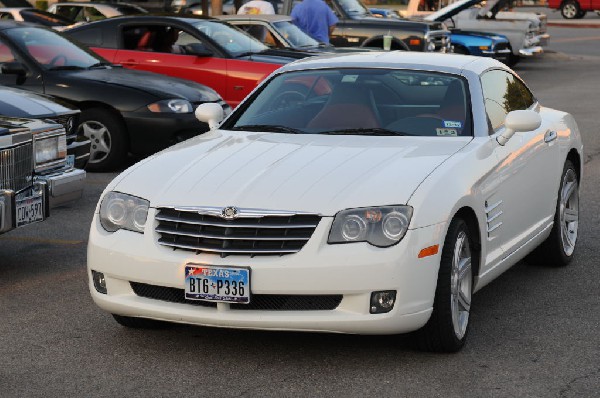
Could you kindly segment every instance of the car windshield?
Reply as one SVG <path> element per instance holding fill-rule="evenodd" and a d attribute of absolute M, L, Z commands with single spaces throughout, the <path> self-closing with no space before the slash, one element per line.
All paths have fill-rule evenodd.
<path fill-rule="evenodd" d="M 39 28 L 28 27 L 24 28 L 17 28 L 5 30 L 6 35 L 17 45 L 23 50 L 31 55 L 40 66 L 47 70 L 70 69 L 86 69 L 100 64 L 107 65 L 108 63 L 102 58 L 77 46 L 67 39 L 55 32 L 50 30 Z"/>
<path fill-rule="evenodd" d="M 306 48 L 317 47 L 319 46 L 319 42 L 310 37 L 290 21 L 282 21 L 278 22 L 275 22 L 274 25 L 277 31 L 291 44 L 293 48 Z"/>
<path fill-rule="evenodd" d="M 21 15 L 24 21 L 36 23 L 41 24 L 47 26 L 60 26 L 69 25 L 75 22 L 65 17 L 58 15 L 38 10 L 32 9 L 30 10 L 25 10 L 21 11 Z"/>
<path fill-rule="evenodd" d="M 369 10 L 358 0 L 339 0 L 339 4 L 344 10 L 347 14 L 353 16 L 366 15 L 370 14 Z"/>
<path fill-rule="evenodd" d="M 256 93 L 223 124 L 222 129 L 303 134 L 398 135 L 451 137 L 472 135 L 471 118 L 466 80 L 459 76 L 434 72 L 410 70 L 363 68 L 359 69 L 334 69 L 288 72 L 274 77 Z"/>
<path fill-rule="evenodd" d="M 206 21 L 194 21 L 193 24 L 196 29 L 212 39 L 231 55 L 235 57 L 254 53 L 258 53 L 269 49 L 267 46 L 239 29 L 235 28 L 228 24 L 216 21 L 204 20 Z"/>

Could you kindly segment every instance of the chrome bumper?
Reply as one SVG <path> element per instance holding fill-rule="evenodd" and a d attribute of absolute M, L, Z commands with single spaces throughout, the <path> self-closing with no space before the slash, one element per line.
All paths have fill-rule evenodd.
<path fill-rule="evenodd" d="M 528 57 L 531 56 L 541 55 L 543 52 L 543 48 L 540 46 L 533 46 L 535 47 L 524 48 L 519 50 L 519 55 Z"/>
<path fill-rule="evenodd" d="M 543 34 L 536 36 L 536 38 L 538 41 L 538 45 L 541 46 L 547 46 L 549 43 L 550 35 L 546 33 L 544 34 Z"/>
<path fill-rule="evenodd" d="M 43 209 L 43 220 L 50 216 L 49 203 L 48 204 L 49 192 L 47 183 L 43 181 L 36 181 L 32 186 L 17 194 L 12 190 L 0 190 L 0 234 L 4 233 L 16 228 L 17 222 L 17 214 L 16 198 L 24 196 L 26 197 L 32 195 L 35 190 L 42 196 Z"/>
<path fill-rule="evenodd" d="M 55 174 L 37 176 L 36 180 L 45 181 L 49 187 L 50 199 L 50 207 L 55 207 L 68 202 L 76 200 L 82 197 L 86 174 L 85 170 L 77 169 L 72 169 L 72 170 Z"/>

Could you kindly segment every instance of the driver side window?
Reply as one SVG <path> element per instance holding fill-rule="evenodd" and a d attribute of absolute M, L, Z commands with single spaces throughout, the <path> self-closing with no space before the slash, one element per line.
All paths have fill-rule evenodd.
<path fill-rule="evenodd" d="M 15 60 L 15 56 L 11 49 L 5 44 L 1 41 L 0 42 L 0 64 L 8 62 L 14 62 Z"/>
<path fill-rule="evenodd" d="M 514 110 L 524 110 L 529 108 L 535 103 L 535 99 L 527 87 L 517 78 L 509 72 L 502 70 L 491 70 L 481 75 L 481 80 L 486 113 L 492 129 L 491 134 L 493 133 L 504 125 L 504 121 L 508 113 Z"/>

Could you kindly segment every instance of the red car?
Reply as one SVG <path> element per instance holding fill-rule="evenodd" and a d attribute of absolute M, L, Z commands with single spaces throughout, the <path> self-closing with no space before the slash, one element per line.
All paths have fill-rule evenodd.
<path fill-rule="evenodd" d="M 136 16 L 134 17 L 118 17 L 95 22 L 71 29 L 64 33 L 87 45 L 103 57 L 116 64 L 120 64 L 127 68 L 144 70 L 195 81 L 213 88 L 233 107 L 237 106 L 248 93 L 256 87 L 257 83 L 282 65 L 306 55 L 278 50 L 271 50 L 265 45 L 238 29 L 218 20 L 206 18 L 170 16 Z"/>
<path fill-rule="evenodd" d="M 586 15 L 587 11 L 596 11 L 600 14 L 600 0 L 548 0 L 547 4 L 549 8 L 557 9 L 561 9 L 561 15 L 566 19 L 577 19 L 582 18 Z"/>

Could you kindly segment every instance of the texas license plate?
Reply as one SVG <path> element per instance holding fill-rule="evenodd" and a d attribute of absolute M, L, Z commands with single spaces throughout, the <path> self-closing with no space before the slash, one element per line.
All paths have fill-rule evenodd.
<path fill-rule="evenodd" d="M 42 196 L 34 196 L 16 200 L 16 226 L 19 227 L 36 222 L 42 221 L 44 218 L 44 211 L 43 200 Z"/>
<path fill-rule="evenodd" d="M 185 270 L 185 298 L 193 300 L 203 300 L 233 303 L 242 303 L 246 304 L 250 302 L 250 269 L 246 268 L 228 267 L 220 267 L 196 265 L 186 265 Z"/>

